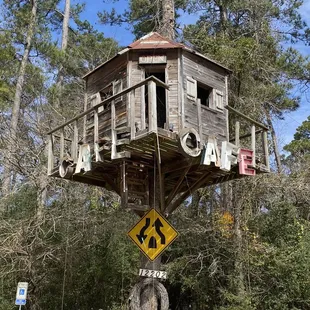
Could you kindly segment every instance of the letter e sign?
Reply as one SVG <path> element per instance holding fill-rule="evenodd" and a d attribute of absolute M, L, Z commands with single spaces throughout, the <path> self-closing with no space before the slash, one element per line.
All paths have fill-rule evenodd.
<path fill-rule="evenodd" d="M 252 150 L 244 149 L 240 149 L 239 156 L 239 174 L 244 175 L 248 175 L 253 176 L 256 174 L 256 170 L 254 168 L 250 167 L 252 165 L 253 157 L 253 152 Z"/>

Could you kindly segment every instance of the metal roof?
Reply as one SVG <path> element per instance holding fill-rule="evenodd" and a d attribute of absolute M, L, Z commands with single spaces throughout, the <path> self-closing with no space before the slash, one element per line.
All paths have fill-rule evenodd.
<path fill-rule="evenodd" d="M 206 56 L 198 52 L 183 44 L 175 42 L 169 39 L 165 38 L 156 32 L 151 32 L 138 40 L 130 44 L 127 48 L 120 51 L 113 57 L 107 61 L 97 67 L 82 77 L 85 78 L 97 70 L 118 57 L 123 54 L 127 53 L 131 50 L 144 50 L 165 49 L 182 49 L 188 52 L 198 56 L 222 68 L 229 73 L 233 72 L 228 68 Z"/>

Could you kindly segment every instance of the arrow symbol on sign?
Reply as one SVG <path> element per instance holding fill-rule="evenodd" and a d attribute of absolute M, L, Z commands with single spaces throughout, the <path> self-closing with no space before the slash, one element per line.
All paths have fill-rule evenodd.
<path fill-rule="evenodd" d="M 152 226 L 156 228 L 155 229 L 158 235 L 160 236 L 161 240 L 161 244 L 165 244 L 166 243 L 165 236 L 161 231 L 160 228 L 164 226 L 163 225 L 159 218 L 158 217 Z"/>
<path fill-rule="evenodd" d="M 143 244 L 144 240 L 146 239 L 147 235 L 145 235 L 146 228 L 147 229 L 150 225 L 150 218 L 146 218 L 146 220 L 145 227 L 144 225 L 140 231 L 140 233 L 141 234 L 137 235 L 136 236 L 141 244 Z"/>

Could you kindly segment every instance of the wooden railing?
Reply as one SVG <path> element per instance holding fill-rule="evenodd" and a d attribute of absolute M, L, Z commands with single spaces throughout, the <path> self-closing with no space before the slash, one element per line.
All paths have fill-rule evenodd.
<path fill-rule="evenodd" d="M 254 120 L 228 105 L 224 107 L 229 111 L 237 115 L 250 124 L 251 128 L 251 132 L 240 136 L 240 122 L 238 121 L 235 122 L 235 137 L 230 139 L 230 142 L 234 142 L 235 145 L 239 147 L 243 145 L 239 141 L 251 137 L 251 149 L 253 152 L 253 159 L 252 164 L 253 168 L 256 168 L 256 162 L 259 156 L 256 155 L 257 149 L 257 135 L 261 135 L 262 161 L 263 166 L 260 167 L 265 169 L 266 171 L 270 171 L 269 155 L 268 144 L 268 136 L 267 138 L 269 128 L 263 124 Z M 256 129 L 257 126 L 260 129 Z"/>
<path fill-rule="evenodd" d="M 135 111 L 135 90 L 146 85 L 148 86 L 148 130 L 149 132 L 157 130 L 157 118 L 156 95 L 156 85 L 162 87 L 169 89 L 168 85 L 164 83 L 155 77 L 152 76 L 132 86 L 131 86 L 91 107 L 82 113 L 76 116 L 57 127 L 47 133 L 48 137 L 48 175 L 53 174 L 55 158 L 60 162 L 64 159 L 66 151 L 66 147 L 69 143 L 70 149 L 70 157 L 75 163 L 78 158 L 78 150 L 79 142 L 86 143 L 86 124 L 88 116 L 93 116 L 93 142 L 94 146 L 98 144 L 99 136 L 99 108 L 109 104 L 111 105 L 110 111 L 111 131 L 111 158 L 114 159 L 118 156 L 116 149 L 117 143 L 117 136 L 115 120 L 116 116 L 115 111 L 115 100 L 125 95 L 130 94 L 130 106 L 128 106 L 127 124 L 130 129 L 130 139 L 134 140 L 136 135 L 135 122 L 136 118 Z M 145 111 L 145 101 L 141 99 L 141 111 Z M 145 115 L 141 115 L 141 123 L 145 125 Z"/>

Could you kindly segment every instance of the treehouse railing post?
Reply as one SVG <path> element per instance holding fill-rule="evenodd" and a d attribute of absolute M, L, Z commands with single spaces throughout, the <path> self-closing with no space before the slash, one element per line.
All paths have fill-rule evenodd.
<path fill-rule="evenodd" d="M 53 134 L 49 134 L 48 137 L 48 175 L 51 175 L 54 167 L 54 161 L 53 144 Z"/>
<path fill-rule="evenodd" d="M 146 128 L 145 111 L 145 86 L 144 84 L 141 88 L 141 111 L 140 109 L 141 115 L 141 130 L 144 130 Z"/>
<path fill-rule="evenodd" d="M 204 141 L 202 141 L 203 135 L 202 124 L 201 107 L 201 99 L 197 99 L 197 116 L 198 126 L 198 130 L 199 136 L 201 140 L 202 145 Z"/>
<path fill-rule="evenodd" d="M 98 109 L 97 107 L 94 111 L 94 146 L 97 142 L 98 144 L 99 134 L 99 126 L 98 113 Z"/>
<path fill-rule="evenodd" d="M 116 144 L 117 140 L 116 128 L 115 111 L 115 102 L 114 99 L 111 103 L 111 138 L 112 142 L 111 151 L 111 159 L 115 159 L 117 154 Z M 132 105 L 131 106 L 132 108 Z"/>
<path fill-rule="evenodd" d="M 72 157 L 75 163 L 77 161 L 78 157 L 78 126 L 78 121 L 77 118 L 74 122 L 74 129 L 72 143 Z"/>
<path fill-rule="evenodd" d="M 253 153 L 252 165 L 254 169 L 256 166 L 256 154 L 255 150 L 256 146 L 256 134 L 255 125 L 252 125 L 251 132 L 251 146 Z"/>
<path fill-rule="evenodd" d="M 149 129 L 150 132 L 157 132 L 157 115 L 156 96 L 156 83 L 153 81 L 149 81 L 148 84 L 148 105 Z"/>
<path fill-rule="evenodd" d="M 238 121 L 236 121 L 235 126 L 235 145 L 238 147 L 240 147 L 240 122 Z"/>
<path fill-rule="evenodd" d="M 131 130 L 130 128 L 131 134 L 131 140 L 134 140 L 135 138 L 136 127 L 135 124 L 135 90 L 132 90 L 130 94 L 131 109 L 130 112 L 130 118 Z"/>
<path fill-rule="evenodd" d="M 63 127 L 60 131 L 60 159 L 61 161 L 64 157 L 65 140 L 64 137 L 64 129 Z"/>
<path fill-rule="evenodd" d="M 264 130 L 262 133 L 263 149 L 264 153 L 265 165 L 268 171 L 270 171 L 269 155 L 268 144 L 268 140 L 267 131 Z"/>

